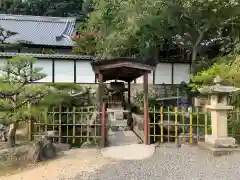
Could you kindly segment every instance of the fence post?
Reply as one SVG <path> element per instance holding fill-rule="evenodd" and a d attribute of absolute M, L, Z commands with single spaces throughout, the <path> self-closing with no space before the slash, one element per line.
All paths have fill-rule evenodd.
<path fill-rule="evenodd" d="M 106 140 L 105 134 L 106 136 L 105 131 L 105 124 L 106 126 L 105 117 L 105 107 L 103 102 L 101 110 L 101 147 L 105 147 L 105 138 Z"/>
<path fill-rule="evenodd" d="M 76 140 L 75 136 L 76 138 L 76 108 L 74 105 L 73 110 L 73 124 L 72 122 L 73 126 L 73 130 L 72 134 L 73 138 L 72 139 L 72 143 L 75 144 Z"/>
<path fill-rule="evenodd" d="M 175 119 L 175 143 L 178 144 L 179 143 L 178 140 L 178 129 L 179 125 L 178 124 L 178 107 L 175 107 L 174 111 L 175 117 L 174 115 Z"/>
<path fill-rule="evenodd" d="M 189 112 L 189 134 L 190 138 L 189 136 L 190 140 L 190 144 L 194 143 L 193 142 L 193 111 L 192 107 L 190 107 Z"/>
<path fill-rule="evenodd" d="M 163 121 L 163 117 L 164 111 L 163 113 L 163 108 L 161 105 L 160 112 L 160 117 L 161 131 L 161 143 L 165 142 L 164 141 L 163 128 L 164 124 Z"/>
<path fill-rule="evenodd" d="M 29 138 L 28 136 L 29 141 L 32 141 L 33 139 L 33 120 L 30 114 L 29 118 L 28 127 L 28 134 Z M 29 102 L 28 104 L 28 109 L 32 108 L 31 107 L 31 105 Z"/>
<path fill-rule="evenodd" d="M 33 125 L 32 118 L 31 117 L 28 124 L 29 128 L 28 132 L 29 130 L 29 141 L 32 141 L 33 139 Z"/>

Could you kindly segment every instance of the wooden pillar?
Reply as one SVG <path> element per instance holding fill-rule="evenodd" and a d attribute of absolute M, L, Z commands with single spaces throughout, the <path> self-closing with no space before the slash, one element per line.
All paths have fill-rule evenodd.
<path fill-rule="evenodd" d="M 98 90 L 98 99 L 100 107 L 101 107 L 101 106 L 103 102 L 102 95 L 103 97 L 103 77 L 101 72 L 99 72 L 98 75 L 98 87 L 99 85 Z"/>
<path fill-rule="evenodd" d="M 128 82 L 128 109 L 131 110 L 131 106 L 130 108 L 131 102 L 131 82 Z"/>
<path fill-rule="evenodd" d="M 150 143 L 148 141 L 149 137 L 148 139 L 149 131 L 149 117 L 148 102 L 148 72 L 145 72 L 143 79 L 144 80 L 143 84 L 144 94 L 144 144 L 148 145 L 146 144 Z"/>
<path fill-rule="evenodd" d="M 102 74 L 100 71 L 98 74 L 98 84 L 99 82 L 98 87 L 99 85 L 98 90 L 98 97 L 97 97 L 99 104 L 98 103 L 99 109 L 99 123 L 96 124 L 101 124 L 101 129 L 100 127 L 99 132 L 101 132 L 101 143 L 100 141 L 101 147 L 104 147 L 105 145 L 105 119 L 104 115 L 103 111 L 104 113 L 103 98 L 102 100 L 103 92 L 103 79 Z"/>

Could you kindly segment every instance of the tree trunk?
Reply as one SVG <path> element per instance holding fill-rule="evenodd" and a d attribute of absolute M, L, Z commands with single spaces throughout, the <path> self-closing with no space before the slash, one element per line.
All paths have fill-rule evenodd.
<path fill-rule="evenodd" d="M 199 46 L 204 36 L 205 32 L 206 31 L 199 31 L 199 36 L 195 44 L 192 49 L 191 65 L 191 74 L 193 74 L 193 76 L 196 72 L 196 66 L 197 54 L 199 50 Z"/>
<path fill-rule="evenodd" d="M 196 67 L 196 62 L 198 50 L 194 45 L 194 48 L 192 50 L 191 65 L 191 74 L 193 74 L 194 76 Z"/>
<path fill-rule="evenodd" d="M 14 147 L 15 145 L 16 134 L 17 126 L 17 122 L 10 124 L 8 134 L 7 141 L 8 139 L 8 146 L 10 147 Z"/>

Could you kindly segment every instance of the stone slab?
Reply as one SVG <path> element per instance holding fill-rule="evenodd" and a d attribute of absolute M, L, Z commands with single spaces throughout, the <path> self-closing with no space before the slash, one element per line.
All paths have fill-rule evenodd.
<path fill-rule="evenodd" d="M 239 147 L 227 148 L 216 148 L 204 142 L 199 142 L 198 145 L 199 148 L 203 150 L 209 151 L 213 156 L 231 155 L 233 153 L 240 153 L 240 149 Z"/>
<path fill-rule="evenodd" d="M 211 145 L 209 146 L 213 146 L 215 148 L 229 148 L 236 147 L 235 141 L 236 142 L 235 138 L 231 137 L 219 138 L 217 138 L 211 135 L 206 135 L 205 138 L 205 143 Z"/>
<path fill-rule="evenodd" d="M 117 120 L 113 121 L 110 121 L 111 124 L 109 125 L 114 126 L 123 127 L 127 126 L 127 120 Z"/>
<path fill-rule="evenodd" d="M 151 145 L 137 144 L 129 144 L 131 145 L 115 146 L 104 148 L 101 151 L 101 152 L 104 157 L 111 158 L 118 160 L 140 160 L 145 159 L 150 157 L 154 154 L 155 150 L 155 146 Z"/>
<path fill-rule="evenodd" d="M 117 132 L 110 131 L 108 135 L 109 135 L 109 145 L 112 146 L 118 146 L 134 144 L 138 144 L 140 139 L 133 133 L 135 132 L 129 131 L 115 131 Z"/>

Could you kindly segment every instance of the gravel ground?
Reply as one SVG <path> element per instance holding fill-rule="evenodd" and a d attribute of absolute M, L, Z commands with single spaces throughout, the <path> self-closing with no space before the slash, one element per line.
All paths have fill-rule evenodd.
<path fill-rule="evenodd" d="M 140 179 L 145 180 L 210 180 L 240 180 L 240 154 L 236 154 L 229 156 L 214 157 L 209 154 L 205 151 L 198 149 L 198 147 L 183 147 L 179 148 L 173 147 L 159 147 L 151 158 L 139 161 L 121 161 L 115 164 L 105 166 L 96 171 L 91 173 L 87 178 L 80 175 L 74 179 L 81 180 L 138 180 Z"/>
<path fill-rule="evenodd" d="M 93 149 L 74 149 L 67 152 L 62 158 L 52 161 L 47 164 L 25 172 L 7 177 L 0 177 L 1 180 L 32 180 L 30 179 L 39 180 L 141 180 L 217 180 L 240 180 L 240 154 L 236 154 L 229 156 L 214 157 L 196 147 L 185 147 L 177 148 L 171 145 L 170 147 L 162 147 L 156 148 L 155 154 L 150 158 L 144 160 L 118 161 L 105 158 L 101 155 L 99 150 Z"/>
<path fill-rule="evenodd" d="M 115 161 L 105 158 L 101 154 L 99 149 L 71 149 L 73 150 L 66 151 L 63 156 L 58 158 L 58 159 L 47 162 L 40 166 L 33 169 L 26 170 L 20 173 L 13 175 L 2 177 L 0 177 L 0 180 L 73 180 L 81 174 L 80 179 L 88 179 L 88 176 L 97 169 L 107 164 L 115 163 Z"/>

